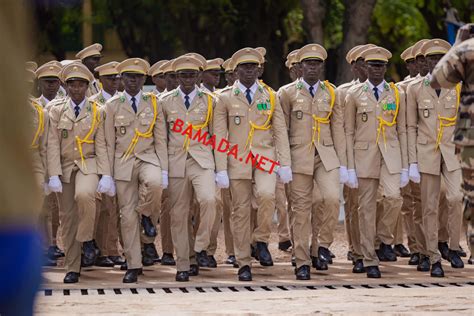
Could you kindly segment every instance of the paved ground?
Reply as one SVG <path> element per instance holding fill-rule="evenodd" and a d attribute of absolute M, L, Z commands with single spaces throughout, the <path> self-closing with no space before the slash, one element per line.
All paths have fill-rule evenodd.
<path fill-rule="evenodd" d="M 381 264 L 382 278 L 377 280 L 366 278 L 365 274 L 351 274 L 352 264 L 345 259 L 346 249 L 344 239 L 343 226 L 339 225 L 336 231 L 336 240 L 332 249 L 337 258 L 327 271 L 322 272 L 312 269 L 312 281 L 296 281 L 290 262 L 290 254 L 277 250 L 276 236 L 270 248 L 276 262 L 275 266 L 263 268 L 255 261 L 253 265 L 254 282 L 245 283 L 238 282 L 236 275 L 237 270 L 228 265 L 222 264 L 226 257 L 224 250 L 220 246 L 216 255 L 220 266 L 216 269 L 201 269 L 200 276 L 192 277 L 189 283 L 175 283 L 175 268 L 158 265 L 146 267 L 137 284 L 126 285 L 121 282 L 124 272 L 116 268 L 88 268 L 81 272 L 80 284 L 63 285 L 64 272 L 61 267 L 45 269 L 43 289 L 39 292 L 36 309 L 38 314 L 59 315 L 92 314 L 112 314 L 125 313 L 135 315 L 164 314 L 271 314 L 346 313 L 418 313 L 423 312 L 431 314 L 436 312 L 474 315 L 474 266 L 466 264 L 465 269 L 452 269 L 448 262 L 443 262 L 446 278 L 432 279 L 428 273 L 417 272 L 415 267 L 407 265 L 407 258 L 393 263 Z"/>

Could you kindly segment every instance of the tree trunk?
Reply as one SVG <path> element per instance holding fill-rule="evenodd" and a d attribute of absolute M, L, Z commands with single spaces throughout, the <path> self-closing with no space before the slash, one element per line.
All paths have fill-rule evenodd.
<path fill-rule="evenodd" d="M 322 0 L 301 0 L 301 5 L 303 12 L 303 27 L 305 31 L 308 41 L 313 43 L 317 43 L 323 46 L 324 35 L 324 31 L 323 24 L 325 17 L 326 12 L 326 8 Z"/>
<path fill-rule="evenodd" d="M 376 1 L 377 0 L 345 0 L 345 8 L 343 30 L 343 42 L 339 49 L 338 60 L 338 68 L 337 72 L 336 83 L 339 84 L 350 81 L 353 78 L 350 70 L 350 66 L 345 59 L 347 52 L 354 46 L 367 43 L 368 31 L 371 24 L 371 17 Z"/>

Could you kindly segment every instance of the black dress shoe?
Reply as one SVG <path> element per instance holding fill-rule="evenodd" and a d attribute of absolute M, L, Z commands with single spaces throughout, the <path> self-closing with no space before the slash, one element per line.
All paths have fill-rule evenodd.
<path fill-rule="evenodd" d="M 320 260 L 329 264 L 332 264 L 333 262 L 331 255 L 331 253 L 328 248 L 323 247 L 319 247 L 318 250 L 318 256 Z"/>
<path fill-rule="evenodd" d="M 430 272 L 431 277 L 444 277 L 444 272 L 440 261 L 435 263 L 431 266 L 431 274 Z"/>
<path fill-rule="evenodd" d="M 296 279 L 299 280 L 310 280 L 310 268 L 308 265 L 304 265 L 300 267 L 296 269 L 295 268 Z"/>
<path fill-rule="evenodd" d="M 294 267 L 296 267 L 296 257 L 294 256 L 292 256 L 291 261 L 291 265 Z"/>
<path fill-rule="evenodd" d="M 96 241 L 95 240 L 94 238 L 92 241 L 93 246 L 94 244 L 94 249 L 97 257 L 99 257 L 101 254 L 101 252 L 98 246 Z"/>
<path fill-rule="evenodd" d="M 176 265 L 176 263 L 174 259 L 173 254 L 167 253 L 163 253 L 163 255 L 161 259 L 161 265 L 165 265 L 172 266 Z"/>
<path fill-rule="evenodd" d="M 187 271 L 178 271 L 176 274 L 176 278 L 174 279 L 178 282 L 188 282 L 189 280 L 189 272 Z"/>
<path fill-rule="evenodd" d="M 83 242 L 83 247 L 82 245 L 83 251 L 83 255 L 82 262 L 84 267 L 88 267 L 93 266 L 97 258 L 97 254 L 95 245 L 93 240 L 89 241 Z"/>
<path fill-rule="evenodd" d="M 352 252 L 350 251 L 348 251 L 347 254 L 347 260 L 350 261 L 354 262 L 354 257 Z"/>
<path fill-rule="evenodd" d="M 152 243 L 145 243 L 143 248 L 143 252 L 146 256 L 150 258 L 155 262 L 160 262 L 160 258 L 157 252 L 155 245 Z"/>
<path fill-rule="evenodd" d="M 474 263 L 474 256 L 473 258 L 472 254 L 468 260 L 468 264 L 473 265 Z"/>
<path fill-rule="evenodd" d="M 362 273 L 366 272 L 366 270 L 363 264 L 363 260 L 361 259 L 357 259 L 354 264 L 354 265 L 352 269 L 352 273 Z"/>
<path fill-rule="evenodd" d="M 155 264 L 153 263 L 155 263 L 153 259 L 143 254 L 142 255 L 142 265 L 145 266 L 151 266 Z"/>
<path fill-rule="evenodd" d="M 409 260 L 408 261 L 408 265 L 418 265 L 420 261 L 420 253 L 412 253 Z"/>
<path fill-rule="evenodd" d="M 322 260 L 318 257 L 311 257 L 312 261 L 312 267 L 319 271 L 328 270 L 328 264 L 327 262 Z"/>
<path fill-rule="evenodd" d="M 430 261 L 429 257 L 425 256 L 426 255 L 421 255 L 420 258 L 419 262 L 417 266 L 417 271 L 423 272 L 427 272 L 430 271 Z"/>
<path fill-rule="evenodd" d="M 49 247 L 47 253 L 48 253 L 48 257 L 53 260 L 60 258 L 65 256 L 64 252 L 60 249 L 59 248 L 59 247 L 55 245 Z"/>
<path fill-rule="evenodd" d="M 155 237 L 157 234 L 155 226 L 152 221 L 151 217 L 146 216 L 142 215 L 141 222 L 141 224 L 144 230 L 145 235 L 149 237 Z"/>
<path fill-rule="evenodd" d="M 125 274 L 123 279 L 123 283 L 134 283 L 138 281 L 138 275 L 144 274 L 143 273 L 141 268 L 136 268 L 138 269 L 129 269 Z"/>
<path fill-rule="evenodd" d="M 450 250 L 449 251 L 449 258 L 448 258 L 451 264 L 451 267 L 454 268 L 464 268 L 464 264 L 462 260 L 459 255 L 458 251 Z"/>
<path fill-rule="evenodd" d="M 390 262 L 397 261 L 397 259 L 396 255 L 393 251 L 392 247 L 389 245 L 382 243 L 381 243 L 379 248 L 376 252 L 378 256 L 380 261 L 385 262 Z"/>
<path fill-rule="evenodd" d="M 114 263 L 109 257 L 101 256 L 102 257 L 98 257 L 95 262 L 95 266 L 104 267 L 113 267 L 115 265 Z"/>
<path fill-rule="evenodd" d="M 199 274 L 199 266 L 196 264 L 192 264 L 190 265 L 189 276 L 198 276 Z"/>
<path fill-rule="evenodd" d="M 368 266 L 370 267 L 366 267 L 366 271 L 368 279 L 369 278 L 380 278 L 381 276 L 380 270 L 379 270 L 378 266 Z"/>
<path fill-rule="evenodd" d="M 209 267 L 212 268 L 217 268 L 217 263 L 215 257 L 213 255 L 209 255 L 208 257 L 209 261 Z"/>
<path fill-rule="evenodd" d="M 331 252 L 333 251 L 329 250 L 330 256 L 332 258 L 336 258 L 335 254 Z"/>
<path fill-rule="evenodd" d="M 109 256 L 109 258 L 113 263 L 114 261 L 114 265 L 121 265 L 125 263 L 126 262 L 125 259 L 120 256 Z"/>
<path fill-rule="evenodd" d="M 271 255 L 269 251 L 266 243 L 262 242 L 257 242 L 256 244 L 257 254 L 259 261 L 262 266 L 273 266 L 273 261 Z"/>
<path fill-rule="evenodd" d="M 291 241 L 289 240 L 283 242 L 279 242 L 278 247 L 278 249 L 284 251 L 288 251 L 288 250 L 292 245 Z"/>
<path fill-rule="evenodd" d="M 238 270 L 238 277 L 239 281 L 252 281 L 252 277 L 251 268 L 247 265 L 245 266 L 244 266 Z"/>
<path fill-rule="evenodd" d="M 234 255 L 230 255 L 226 260 L 225 263 L 227 264 L 234 265 L 232 264 L 236 263 L 236 257 Z"/>
<path fill-rule="evenodd" d="M 76 283 L 80 280 L 79 279 L 80 274 L 75 272 L 68 272 L 64 278 L 63 282 L 66 283 Z"/>
<path fill-rule="evenodd" d="M 209 258 L 206 251 L 204 250 L 200 251 L 202 252 L 196 252 L 196 260 L 200 268 L 201 267 L 209 267 Z"/>
<path fill-rule="evenodd" d="M 459 249 L 461 249 L 457 251 L 459 256 L 462 257 L 467 257 L 467 254 L 459 244 Z"/>
<path fill-rule="evenodd" d="M 438 249 L 440 252 L 443 259 L 448 260 L 449 260 L 449 247 L 447 242 L 438 242 Z"/>
<path fill-rule="evenodd" d="M 121 265 L 120 270 L 124 271 L 128 270 L 128 266 L 126 261 Z"/>
<path fill-rule="evenodd" d="M 394 249 L 393 249 L 396 255 L 396 256 L 401 257 L 410 257 L 410 253 L 406 247 L 402 244 L 398 244 L 394 246 Z"/>

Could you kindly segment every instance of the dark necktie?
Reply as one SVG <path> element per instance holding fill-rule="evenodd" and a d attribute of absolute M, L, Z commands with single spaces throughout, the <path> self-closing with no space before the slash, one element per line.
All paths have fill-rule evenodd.
<path fill-rule="evenodd" d="M 441 89 L 435 89 L 437 95 L 439 98 L 441 91 Z"/>
<path fill-rule="evenodd" d="M 190 106 L 189 95 L 185 95 L 185 101 L 184 103 L 187 109 L 189 109 Z"/>
<path fill-rule="evenodd" d="M 379 97 L 378 88 L 376 87 L 373 88 L 374 94 L 374 95 L 377 101 L 379 100 Z"/>
<path fill-rule="evenodd" d="M 248 89 L 246 91 L 246 98 L 249 104 L 253 103 L 252 102 L 251 93 L 250 95 L 251 91 L 252 90 Z"/>
<path fill-rule="evenodd" d="M 314 87 L 312 86 L 310 86 L 309 91 L 312 97 L 314 98 Z"/>
<path fill-rule="evenodd" d="M 136 98 L 134 97 L 131 98 L 131 103 L 132 103 L 131 105 L 133 110 L 134 110 L 135 113 L 137 113 Z"/>
<path fill-rule="evenodd" d="M 77 118 L 80 113 L 80 109 L 81 110 L 79 106 L 77 104 L 74 108 L 74 110 L 76 118 Z"/>

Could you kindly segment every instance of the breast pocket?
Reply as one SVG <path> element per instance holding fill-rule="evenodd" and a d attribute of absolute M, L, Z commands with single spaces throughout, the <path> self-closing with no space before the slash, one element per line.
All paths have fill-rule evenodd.
<path fill-rule="evenodd" d="M 433 100 L 429 99 L 420 99 L 422 100 L 418 100 L 418 102 L 417 107 L 418 105 L 419 116 L 425 118 L 425 119 L 435 114 L 434 109 L 434 104 Z"/>
<path fill-rule="evenodd" d="M 445 103 L 444 104 L 444 111 L 443 116 L 448 117 L 452 117 L 456 115 L 457 105 L 457 98 L 456 93 L 453 89 L 453 91 L 449 92 L 447 96 L 441 102 Z"/>
<path fill-rule="evenodd" d="M 69 137 L 72 137 L 73 122 L 69 120 L 65 119 L 66 120 L 61 120 L 58 124 L 57 129 L 60 131 L 61 135 L 62 138 L 65 139 Z"/>
<path fill-rule="evenodd" d="M 362 126 L 368 122 L 371 116 L 372 117 L 374 114 L 374 108 L 371 106 L 358 106 L 357 109 L 357 117 L 356 122 L 357 120 L 357 126 L 362 125 Z"/>
<path fill-rule="evenodd" d="M 306 107 L 302 105 L 297 105 L 292 108 L 292 110 L 291 115 L 293 119 L 294 120 L 299 121 L 303 120 L 307 118 L 310 118 L 312 114 L 310 110 Z"/>
<path fill-rule="evenodd" d="M 126 135 L 128 131 L 131 127 L 130 127 L 132 120 L 131 118 L 123 117 L 116 117 L 114 124 L 116 131 L 116 135 L 121 136 L 122 136 Z"/>
<path fill-rule="evenodd" d="M 229 127 L 233 127 L 232 126 L 236 127 L 242 125 L 247 114 L 248 110 L 243 109 L 239 108 L 235 108 L 230 110 L 229 110 L 228 114 L 229 120 Z"/>
<path fill-rule="evenodd" d="M 207 113 L 207 109 L 195 109 L 197 110 L 193 110 L 190 114 L 190 120 L 193 125 L 198 125 L 203 123 L 206 121 Z"/>

